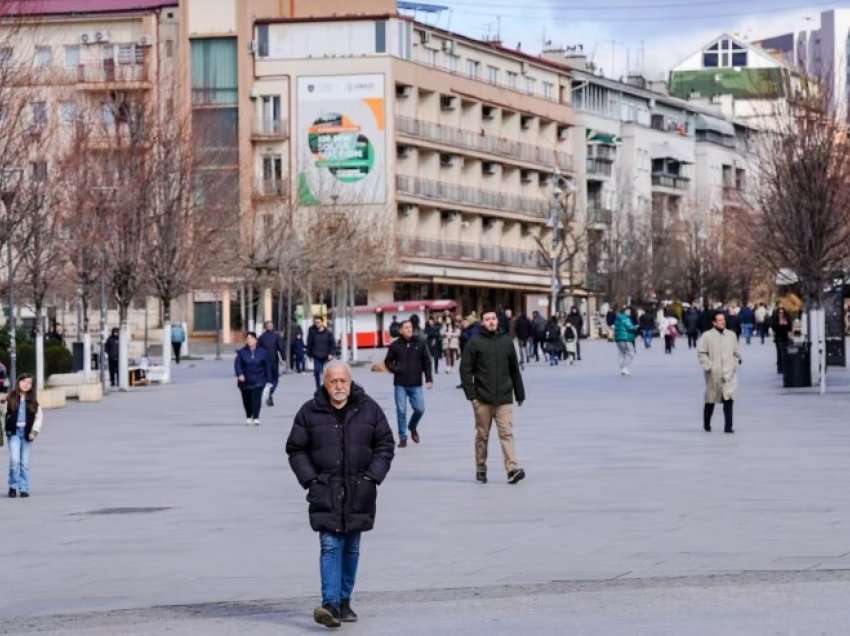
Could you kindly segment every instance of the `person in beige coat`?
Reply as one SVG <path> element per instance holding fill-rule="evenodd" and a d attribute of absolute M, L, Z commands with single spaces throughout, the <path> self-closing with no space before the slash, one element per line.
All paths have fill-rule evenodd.
<path fill-rule="evenodd" d="M 711 432 L 711 420 L 716 403 L 723 403 L 725 433 L 733 434 L 733 404 L 737 391 L 737 373 L 741 358 L 736 333 L 726 329 L 725 314 L 721 311 L 715 311 L 713 317 L 713 328 L 702 334 L 697 347 L 697 358 L 704 372 L 706 386 L 704 412 L 704 431 Z"/>

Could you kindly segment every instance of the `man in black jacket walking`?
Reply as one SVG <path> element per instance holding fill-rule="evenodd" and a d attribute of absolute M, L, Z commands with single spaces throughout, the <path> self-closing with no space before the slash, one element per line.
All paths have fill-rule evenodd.
<path fill-rule="evenodd" d="M 425 341 L 413 335 L 413 325 L 411 321 L 403 321 L 400 331 L 401 336 L 391 343 L 385 358 L 385 366 L 394 376 L 395 402 L 397 413 L 399 440 L 398 447 L 403 448 L 407 446 L 408 429 L 413 441 L 418 444 L 420 440 L 418 425 L 425 411 L 423 387 L 423 374 L 425 379 L 425 386 L 430 390 L 433 386 L 431 360 Z M 407 403 L 409 399 L 413 412 L 409 425 L 407 419 Z"/>
<path fill-rule="evenodd" d="M 520 407 L 525 399 L 524 387 L 515 350 L 509 336 L 499 331 L 497 313 L 491 309 L 481 313 L 484 330 L 469 342 L 463 353 L 460 370 L 461 379 L 466 398 L 472 402 L 476 426 L 475 454 L 476 458 L 476 479 L 483 484 L 487 482 L 487 451 L 490 429 L 495 418 L 509 484 L 515 484 L 525 477 L 525 471 L 518 466 L 513 435 L 512 408 L 513 398 Z"/>
<path fill-rule="evenodd" d="M 279 383 L 279 361 L 287 359 L 280 334 L 276 332 L 272 321 L 266 321 L 264 324 L 264 331 L 258 339 L 259 346 L 265 350 L 268 356 L 271 374 L 271 387 L 265 404 L 270 407 L 274 406 L 273 395 Z"/>
<path fill-rule="evenodd" d="M 332 360 L 335 348 L 335 341 L 333 333 L 325 327 L 323 319 L 319 316 L 314 316 L 314 324 L 309 328 L 306 346 L 307 355 L 313 359 L 314 373 L 314 377 L 317 390 L 321 387 L 324 367 L 329 360 Z"/>
<path fill-rule="evenodd" d="M 323 386 L 315 392 L 314 398 L 303 405 L 295 417 L 286 445 L 290 465 L 300 485 L 308 491 L 310 528 L 319 532 L 321 549 L 320 562 L 322 605 L 314 610 L 314 621 L 327 627 L 339 627 L 342 622 L 355 622 L 358 616 L 350 606 L 359 559 L 361 532 L 373 529 L 376 512 L 377 486 L 382 483 L 390 468 L 394 453 L 393 435 L 381 408 L 362 388 L 352 382 L 351 371 L 347 363 L 335 360 L 324 366 Z"/>

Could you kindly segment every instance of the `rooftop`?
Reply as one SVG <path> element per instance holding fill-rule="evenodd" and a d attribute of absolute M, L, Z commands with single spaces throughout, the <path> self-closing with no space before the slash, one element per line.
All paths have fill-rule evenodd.
<path fill-rule="evenodd" d="M 78 14 L 90 14 L 145 11 L 166 7 L 177 7 L 180 0 L 16 0 L 4 2 L 4 6 L 0 11 L 1 16 L 41 16 Z"/>

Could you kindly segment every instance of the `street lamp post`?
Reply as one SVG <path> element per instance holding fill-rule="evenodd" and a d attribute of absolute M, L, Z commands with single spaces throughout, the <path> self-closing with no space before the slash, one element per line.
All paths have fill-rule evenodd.
<path fill-rule="evenodd" d="M 106 351 L 107 311 L 106 280 L 105 276 L 106 264 L 105 252 L 101 248 L 100 257 L 101 264 L 100 283 L 100 334 L 101 338 L 100 347 L 100 358 L 99 363 L 100 379 L 104 396 L 108 394 L 109 388 L 107 373 L 107 367 L 108 361 Z"/>
<path fill-rule="evenodd" d="M 552 181 L 553 185 L 552 198 L 550 202 L 550 214 L 549 225 L 552 229 L 551 283 L 550 313 L 550 317 L 557 315 L 558 273 L 559 260 L 558 247 L 560 239 L 560 231 L 563 226 L 560 219 L 561 205 L 560 197 L 563 192 L 560 187 L 560 182 L 561 176 L 557 166 L 552 175 Z"/>
<path fill-rule="evenodd" d="M 12 252 L 12 208 L 16 195 L 15 190 L 10 190 L 2 192 L 2 200 L 6 209 L 6 230 L 7 252 L 8 282 L 8 294 L 9 316 L 8 324 L 9 340 L 9 350 L 10 366 L 8 375 L 9 379 L 9 389 L 15 386 L 17 366 L 16 361 L 17 357 L 15 329 L 15 315 L 12 267 L 13 263 Z"/>
<path fill-rule="evenodd" d="M 221 344 L 222 336 L 221 313 L 222 292 L 218 290 L 215 306 L 216 341 L 215 344 L 215 360 L 221 360 Z"/>

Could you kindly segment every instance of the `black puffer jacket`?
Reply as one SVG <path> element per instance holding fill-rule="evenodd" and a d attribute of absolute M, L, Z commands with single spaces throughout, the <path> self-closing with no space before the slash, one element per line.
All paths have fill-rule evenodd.
<path fill-rule="evenodd" d="M 312 400 L 305 403 L 296 415 L 286 446 L 290 465 L 299 483 L 308 490 L 309 514 L 312 530 L 340 533 L 372 530 L 376 512 L 377 487 L 387 475 L 394 455 L 394 438 L 382 409 L 357 384 L 352 384 L 350 403 L 344 425 L 339 422 L 324 388 L 319 389 Z M 368 475 L 371 480 L 363 479 Z"/>
<path fill-rule="evenodd" d="M 460 369 L 460 373 L 463 390 L 468 400 L 477 400 L 495 406 L 511 404 L 515 395 L 517 402 L 523 402 L 525 398 L 524 386 L 513 341 L 505 334 L 500 331 L 492 332 L 482 329 L 481 333 L 470 340 L 463 352 Z"/>

